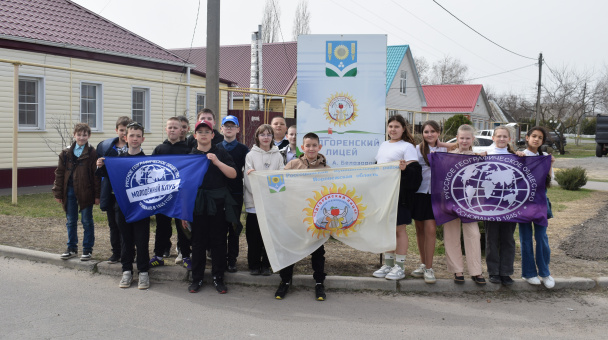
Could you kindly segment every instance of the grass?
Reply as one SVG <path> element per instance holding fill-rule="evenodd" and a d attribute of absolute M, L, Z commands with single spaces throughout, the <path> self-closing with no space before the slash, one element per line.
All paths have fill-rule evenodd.
<path fill-rule="evenodd" d="M 588 143 L 582 143 L 578 146 L 574 143 L 570 143 L 565 146 L 565 155 L 560 155 L 557 150 L 552 151 L 555 158 L 578 158 L 591 157 L 595 157 L 596 144 Z"/>
<path fill-rule="evenodd" d="M 594 191 L 586 189 L 582 189 L 575 191 L 565 190 L 558 186 L 552 186 L 548 191 L 547 195 L 552 203 L 552 212 L 559 212 L 565 210 L 566 206 L 565 202 L 570 202 L 586 198 Z"/>

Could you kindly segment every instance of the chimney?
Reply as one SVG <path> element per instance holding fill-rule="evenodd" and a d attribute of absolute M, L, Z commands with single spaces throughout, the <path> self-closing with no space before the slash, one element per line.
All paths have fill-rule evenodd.
<path fill-rule="evenodd" d="M 251 68 L 250 87 L 255 91 L 262 91 L 257 89 L 263 88 L 262 65 L 262 25 L 258 25 L 258 31 L 252 34 L 251 51 Z M 264 103 L 263 102 L 263 95 L 250 94 L 249 109 L 252 110 L 263 110 Z"/>

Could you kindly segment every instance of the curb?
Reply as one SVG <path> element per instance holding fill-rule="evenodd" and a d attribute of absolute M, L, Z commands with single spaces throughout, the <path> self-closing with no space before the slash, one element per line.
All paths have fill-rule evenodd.
<path fill-rule="evenodd" d="M 371 290 L 393 292 L 422 292 L 426 293 L 467 292 L 483 291 L 487 292 L 502 291 L 539 291 L 548 289 L 541 285 L 537 286 L 530 285 L 521 279 L 514 279 L 514 284 L 510 286 L 488 283 L 482 286 L 476 284 L 471 280 L 467 280 L 463 285 L 456 284 L 450 279 L 438 279 L 435 284 L 426 284 L 422 279 L 409 279 L 396 281 L 367 277 L 327 276 L 325 283 L 326 288 L 333 289 L 356 290 Z M 107 275 L 120 277 L 122 270 L 120 264 L 109 264 L 105 262 L 93 261 L 81 261 L 77 258 L 66 260 L 60 259 L 58 255 L 39 251 L 0 245 L 0 256 L 7 258 L 13 258 L 51 264 L 58 266 Z M 590 290 L 596 287 L 608 289 L 608 277 L 601 277 L 594 279 L 575 277 L 571 278 L 555 278 L 556 285 L 552 290 L 572 289 L 577 290 Z M 224 278 L 226 283 L 262 286 L 277 286 L 280 281 L 278 274 L 274 274 L 270 276 L 253 276 L 246 272 L 239 272 L 235 273 L 226 273 Z M 154 281 L 188 281 L 191 273 L 180 266 L 164 266 L 150 269 L 150 278 Z M 314 285 L 313 275 L 293 275 L 293 285 L 305 287 Z M 209 268 L 205 273 L 205 281 L 209 282 L 212 278 Z"/>

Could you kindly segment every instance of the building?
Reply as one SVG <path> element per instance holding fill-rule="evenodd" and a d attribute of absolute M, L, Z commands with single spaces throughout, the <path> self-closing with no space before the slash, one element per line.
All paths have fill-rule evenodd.
<path fill-rule="evenodd" d="M 429 118 L 438 122 L 442 122 L 457 114 L 463 114 L 472 122 L 474 127 L 478 130 L 487 129 L 491 127 L 491 108 L 482 85 L 463 85 L 432 85 L 422 86 L 427 103 L 421 110 L 429 112 Z"/>
<path fill-rule="evenodd" d="M 387 46 L 387 58 L 386 105 L 389 117 L 396 114 L 401 114 L 409 122 L 413 124 L 418 124 L 425 120 L 426 115 L 419 113 L 427 103 L 419 78 L 411 51 L 409 45 Z"/>

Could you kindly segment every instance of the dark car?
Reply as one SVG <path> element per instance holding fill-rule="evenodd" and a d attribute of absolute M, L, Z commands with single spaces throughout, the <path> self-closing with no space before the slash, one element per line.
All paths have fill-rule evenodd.
<path fill-rule="evenodd" d="M 560 145 L 561 146 L 563 146 L 567 145 L 567 141 L 563 134 L 562 135 L 561 139 L 560 139 L 555 131 L 549 131 L 549 135 L 547 139 L 546 140 L 544 145 L 552 147 L 554 149 L 561 149 Z"/>
<path fill-rule="evenodd" d="M 595 140 L 597 144 L 596 149 L 596 156 L 601 157 L 608 154 L 608 116 L 597 115 Z"/>

